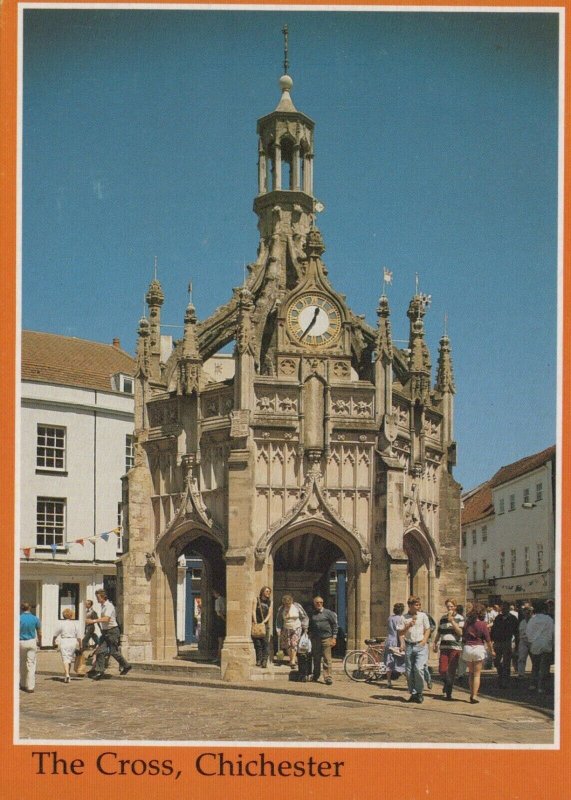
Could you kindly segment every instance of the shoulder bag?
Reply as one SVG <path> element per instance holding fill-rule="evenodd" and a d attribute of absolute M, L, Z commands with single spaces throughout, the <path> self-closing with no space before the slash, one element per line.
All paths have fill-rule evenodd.
<path fill-rule="evenodd" d="M 253 621 L 251 629 L 251 636 L 253 639 L 264 638 L 266 637 L 266 626 L 264 622 Z M 260 610 L 261 616 L 263 617 L 261 606 L 259 599 L 258 600 L 258 607 Z"/>

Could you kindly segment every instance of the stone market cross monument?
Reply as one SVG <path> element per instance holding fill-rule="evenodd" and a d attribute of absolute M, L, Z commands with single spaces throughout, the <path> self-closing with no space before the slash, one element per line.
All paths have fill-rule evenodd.
<path fill-rule="evenodd" d="M 135 464 L 125 480 L 125 553 L 119 565 L 119 591 L 127 658 L 137 661 L 163 660 L 176 656 L 176 605 L 179 558 L 190 553 L 202 560 L 202 634 L 198 648 L 210 656 L 216 651 L 212 589 L 217 587 L 227 599 L 227 633 L 221 659 L 222 677 L 229 682 L 248 679 L 257 671 L 250 631 L 252 604 L 263 584 L 274 588 L 274 614 L 284 591 L 307 603 L 316 591 L 328 597 L 330 572 L 335 562 L 346 562 L 346 618 L 348 647 L 360 646 L 367 636 L 383 634 L 394 602 L 405 602 L 411 591 L 422 596 L 424 610 L 438 614 L 447 596 L 465 598 L 466 572 L 460 557 L 460 487 L 451 475 L 456 451 L 453 429 L 454 382 L 449 337 L 441 337 L 434 384 L 431 375 L 431 360 L 424 333 L 424 319 L 430 299 L 416 291 L 409 304 L 409 345 L 398 350 L 392 342 L 388 299 L 383 291 L 379 301 L 376 326 L 367 324 L 332 286 L 322 259 L 325 247 L 316 223 L 316 201 L 313 188 L 314 122 L 294 105 L 287 70 L 280 80 L 281 97 L 275 110 L 258 120 L 258 193 L 254 201 L 260 235 L 258 253 L 243 286 L 207 319 L 199 321 L 191 301 L 184 315 L 184 334 L 166 358 L 161 350 L 161 307 L 165 297 L 155 276 L 146 295 L 149 312 L 139 323 L 135 396 Z M 233 340 L 232 376 L 217 381 L 204 365 Z"/>

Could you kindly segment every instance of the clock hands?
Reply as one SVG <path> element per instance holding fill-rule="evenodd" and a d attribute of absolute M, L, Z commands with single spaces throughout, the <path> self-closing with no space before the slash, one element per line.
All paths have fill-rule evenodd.
<path fill-rule="evenodd" d="M 313 317 L 306 329 L 303 332 L 299 339 L 301 342 L 315 324 L 318 316 L 320 312 L 320 307 L 316 307 L 314 313 Z"/>

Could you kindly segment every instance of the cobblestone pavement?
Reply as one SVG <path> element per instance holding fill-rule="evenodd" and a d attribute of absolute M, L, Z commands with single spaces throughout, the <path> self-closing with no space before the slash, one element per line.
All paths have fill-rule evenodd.
<path fill-rule="evenodd" d="M 442 701 L 441 684 L 436 682 L 421 706 L 406 704 L 408 693 L 402 677 L 390 690 L 384 685 L 356 683 L 343 675 L 340 662 L 336 664 L 334 685 L 287 682 L 288 669 L 277 670 L 275 679 L 236 686 L 222 682 L 213 666 L 168 668 L 165 664 L 150 668 L 136 665 L 128 676 L 119 677 L 114 664 L 109 671 L 111 677 L 100 682 L 74 677 L 68 685 L 64 684 L 58 655 L 45 651 L 39 654 L 36 690 L 34 694 L 20 693 L 20 735 L 22 740 L 47 741 L 77 740 L 138 741 L 364 742 L 553 744 L 553 713 L 549 706 L 549 696 L 535 696 L 515 680 L 504 700 L 491 696 L 494 680 L 488 675 L 483 682 L 490 685 L 478 705 L 469 705 L 466 689 L 456 689 L 453 703 Z"/>

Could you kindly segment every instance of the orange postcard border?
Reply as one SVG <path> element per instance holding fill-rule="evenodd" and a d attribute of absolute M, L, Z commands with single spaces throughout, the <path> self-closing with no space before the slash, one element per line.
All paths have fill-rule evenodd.
<path fill-rule="evenodd" d="M 564 800 L 571 784 L 571 753 L 569 737 L 571 718 L 570 690 L 564 672 L 560 687 L 560 749 L 493 750 L 431 749 L 376 749 L 371 746 L 330 750 L 331 760 L 345 760 L 344 776 L 340 779 L 310 778 L 202 778 L 196 774 L 178 782 L 168 778 L 104 777 L 95 770 L 93 745 L 57 745 L 57 749 L 64 757 L 85 759 L 86 769 L 82 776 L 35 776 L 31 754 L 38 746 L 12 744 L 14 707 L 13 678 L 17 651 L 13 647 L 2 660 L 0 739 L 3 797 L 42 800 L 69 792 L 88 800 L 119 792 L 122 799 L 138 798 L 142 790 L 149 799 L 189 797 L 193 800 L 227 800 L 229 793 L 250 799 L 271 795 L 311 799 L 325 793 L 329 800 L 356 798 L 423 800 L 451 795 L 466 800 L 481 800 L 487 793 L 499 800 L 539 800 L 545 797 Z M 4 259 L 0 275 L 0 291 L 3 302 L 0 317 L 0 388 L 2 468 L 0 474 L 3 544 L 0 574 L 5 597 L 11 596 L 14 577 L 14 512 L 17 288 L 17 56 L 18 0 L 4 0 L 0 8 L 0 251 Z M 561 504 L 561 605 L 568 585 L 571 527 L 568 517 L 571 476 L 571 450 L 569 440 L 571 424 L 571 328 L 569 267 L 571 228 L 565 223 L 569 202 L 569 162 L 564 161 L 561 245 L 563 249 L 563 273 L 560 279 L 560 365 L 563 372 L 559 402 L 558 468 Z M 437 4 L 441 9 L 493 8 L 509 10 L 570 10 L 570 0 L 537 4 L 512 2 L 496 3 L 479 1 L 466 5 L 456 2 Z M 124 758 L 153 758 L 164 746 L 112 745 Z M 267 757 L 294 760 L 308 756 L 311 748 L 292 746 L 278 748 L 263 746 Z M 169 756 L 183 768 L 204 748 L 169 746 Z M 370 6 L 427 8 L 436 6 L 429 2 L 397 3 L 368 2 Z M 571 79 L 568 58 L 565 71 L 564 117 L 570 106 Z M 559 665 L 571 664 L 569 637 L 562 637 Z M 225 754 L 232 756 L 258 748 L 225 746 Z M 567 124 L 564 131 L 563 151 L 569 153 L 570 129 Z M 156 0 L 151 5 L 193 5 L 187 2 Z M 257 6 L 295 5 L 258 0 Z M 327 4 L 331 7 L 362 4 L 348 1 Z M 570 34 L 566 24 L 564 48 L 568 54 Z M 298 1 L 296 5 L 324 5 L 310 0 Z M 17 640 L 10 615 L 12 641 Z M 324 758 L 326 750 L 315 750 Z M 382 709 L 377 710 L 382 726 Z M 115 5 L 105 0 L 99 5 Z"/>

